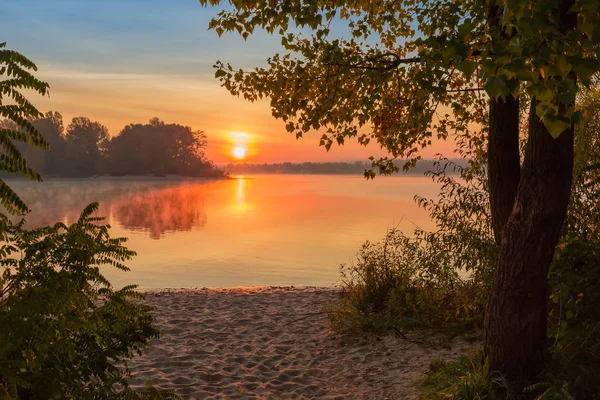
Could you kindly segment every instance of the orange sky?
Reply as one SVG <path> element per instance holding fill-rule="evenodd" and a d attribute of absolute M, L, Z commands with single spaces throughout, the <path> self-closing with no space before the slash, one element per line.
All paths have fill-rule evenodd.
<path fill-rule="evenodd" d="M 50 98 L 31 98 L 43 112 L 50 110 L 62 112 L 67 125 L 74 116 L 86 116 L 107 126 L 111 135 L 116 135 L 126 124 L 146 122 L 155 116 L 169 123 L 179 123 L 207 133 L 209 142 L 208 157 L 218 164 L 234 162 L 231 151 L 239 132 L 246 133 L 249 151 L 245 161 L 259 163 L 317 161 L 343 161 L 366 160 L 368 156 L 386 155 L 375 145 L 365 148 L 352 143 L 326 151 L 318 146 L 320 134 L 315 132 L 298 141 L 285 131 L 283 123 L 272 118 L 267 100 L 253 104 L 232 96 L 214 78 L 213 64 L 218 59 L 237 67 L 247 68 L 264 65 L 266 58 L 281 50 L 278 37 L 256 32 L 246 41 L 234 34 L 219 37 L 207 28 L 208 22 L 219 10 L 201 7 L 197 2 L 168 2 L 160 0 L 147 0 L 142 8 L 136 0 L 56 0 L 52 2 L 41 0 L 29 0 L 21 2 L 6 2 L 0 21 L 8 46 L 21 52 L 38 64 L 40 78 L 50 82 Z M 432 146 L 421 154 L 429 158 L 438 152 L 451 153 L 451 144 L 443 143 Z"/>
<path fill-rule="evenodd" d="M 299 140 L 285 131 L 284 124 L 273 118 L 267 101 L 251 103 L 231 95 L 214 79 L 145 74 L 134 75 L 90 72 L 60 69 L 51 65 L 40 64 L 40 77 L 51 83 L 50 97 L 36 99 L 35 103 L 42 110 L 58 110 L 64 115 L 66 125 L 74 116 L 85 116 L 99 121 L 108 127 L 111 135 L 116 135 L 127 123 L 144 123 L 154 116 L 166 121 L 190 126 L 205 131 L 209 140 L 208 155 L 217 165 L 237 161 L 230 153 L 235 144 L 247 145 L 248 154 L 244 161 L 256 163 L 319 161 L 340 161 L 365 160 L 369 155 L 379 156 L 386 155 L 375 145 L 364 148 L 352 141 L 341 147 L 334 146 L 329 152 L 318 146 L 320 134 L 312 133 Z M 451 151 L 449 143 L 440 143 L 422 152 L 428 158 L 440 151 Z"/>

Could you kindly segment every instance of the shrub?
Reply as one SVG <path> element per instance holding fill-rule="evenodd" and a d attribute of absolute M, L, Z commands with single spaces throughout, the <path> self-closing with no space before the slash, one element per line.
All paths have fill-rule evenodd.
<path fill-rule="evenodd" d="M 130 389 L 127 383 L 128 369 L 118 365 L 137 353 L 160 333 L 152 324 L 151 307 L 140 302 L 143 297 L 132 285 L 116 291 L 101 273 L 101 267 L 110 266 L 124 270 L 128 269 L 123 263 L 135 254 L 124 246 L 126 238 L 110 238 L 108 225 L 102 225 L 102 218 L 92 217 L 98 204 L 92 204 L 82 211 L 79 220 L 70 226 L 60 223 L 53 226 L 29 230 L 23 228 L 24 221 L 14 224 L 4 217 L 0 220 L 1 230 L 0 264 L 5 268 L 0 281 L 0 398 L 25 399 L 63 398 L 68 399 L 154 398 L 173 397 L 172 393 L 151 388 L 144 394 L 139 394 Z"/>
<path fill-rule="evenodd" d="M 327 309 L 331 327 L 337 331 L 347 333 L 367 331 L 379 332 L 402 327 L 412 328 L 439 327 L 445 324 L 476 323 L 482 311 L 479 290 L 473 279 L 463 279 L 442 250 L 444 244 L 442 235 L 422 232 L 415 237 L 408 237 L 398 230 L 390 230 L 380 243 L 365 243 L 359 252 L 356 264 L 341 266 L 342 281 L 346 293 L 337 304 Z"/>
<path fill-rule="evenodd" d="M 550 273 L 550 304 L 548 337 L 550 342 L 549 360 L 542 381 L 548 394 L 546 398 L 551 398 L 550 393 L 560 393 L 566 390 L 578 399 L 600 399 L 600 382 L 599 378 L 600 364 L 600 241 L 593 237 L 578 237 L 574 238 L 566 238 L 557 251 Z"/>
<path fill-rule="evenodd" d="M 460 153 L 468 160 L 467 166 L 462 166 L 440 156 L 434 163 L 434 169 L 427 174 L 442 188 L 436 200 L 416 197 L 417 203 L 428 211 L 437 226 L 436 232 L 428 232 L 417 228 L 411 237 L 395 229 L 390 230 L 379 244 L 366 242 L 360 250 L 355 264 L 341 266 L 342 284 L 346 295 L 336 305 L 328 309 L 330 324 L 334 330 L 342 332 L 371 331 L 383 331 L 402 326 L 413 328 L 454 324 L 476 324 L 481 323 L 497 251 L 490 222 L 486 188 L 485 171 L 477 153 L 469 146 L 470 140 L 465 139 L 464 146 L 468 149 Z M 459 172 L 457 176 L 449 172 Z"/>

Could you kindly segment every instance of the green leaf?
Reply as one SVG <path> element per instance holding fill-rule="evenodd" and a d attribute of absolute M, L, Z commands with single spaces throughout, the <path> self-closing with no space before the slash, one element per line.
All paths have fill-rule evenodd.
<path fill-rule="evenodd" d="M 571 117 L 572 122 L 577 125 L 581 123 L 583 120 L 583 114 L 581 110 L 578 110 L 574 112 Z"/>
<path fill-rule="evenodd" d="M 545 85 L 545 81 L 539 80 L 533 84 L 528 87 L 531 94 L 536 97 L 537 100 L 544 102 L 548 102 L 552 100 L 554 96 L 554 92 Z"/>
<path fill-rule="evenodd" d="M 581 58 L 572 62 L 572 67 L 575 72 L 584 84 L 589 84 L 591 77 L 598 71 L 599 63 L 595 58 Z"/>
<path fill-rule="evenodd" d="M 485 89 L 488 95 L 492 98 L 505 97 L 508 92 L 508 81 L 506 76 L 493 76 L 488 78 L 485 85 Z"/>
<path fill-rule="evenodd" d="M 558 107 L 547 103 L 539 103 L 536 107 L 536 115 L 542 120 L 549 118 L 555 117 L 558 113 Z"/>
<path fill-rule="evenodd" d="M 221 69 L 220 69 L 215 72 L 215 78 L 220 78 L 228 74 L 227 73 L 227 72 Z"/>
<path fill-rule="evenodd" d="M 572 68 L 571 64 L 568 61 L 567 57 L 563 55 L 559 55 L 556 60 L 557 64 L 557 66 L 560 71 L 561 76 L 563 79 L 567 77 Z"/>
<path fill-rule="evenodd" d="M 37 70 L 36 64 L 18 52 L 5 49 L 5 43 L 1 43 L 0 48 L 0 117 L 4 117 L 13 123 L 17 128 L 0 128 L 0 146 L 1 150 L 0 161 L 0 170 L 11 173 L 16 173 L 34 180 L 41 181 L 41 176 L 32 170 L 14 142 L 23 142 L 40 148 L 47 149 L 48 145 L 42 136 L 30 120 L 41 116 L 41 114 L 20 91 L 24 89 L 32 90 L 43 95 L 47 94 L 50 85 L 37 79 L 31 72 Z M 22 214 L 28 212 L 28 208 L 15 192 L 2 180 L 0 180 L 0 203 L 12 214 Z"/>
<path fill-rule="evenodd" d="M 527 66 L 524 58 L 517 58 L 506 64 L 503 68 L 506 70 L 510 72 L 510 77 L 513 78 L 517 76 L 517 74 L 521 74 L 525 72 L 530 71 L 530 68 Z"/>
<path fill-rule="evenodd" d="M 460 25 L 459 24 L 458 31 L 458 35 L 461 40 L 465 38 L 468 34 L 472 33 L 473 29 L 473 24 L 469 22 L 467 22 Z"/>
<path fill-rule="evenodd" d="M 460 68 L 467 78 L 468 79 L 470 79 L 474 72 L 477 68 L 477 64 L 475 61 L 469 60 L 464 60 L 460 65 L 459 69 Z"/>
<path fill-rule="evenodd" d="M 546 128 L 552 137 L 557 138 L 564 132 L 569 129 L 571 124 L 566 122 L 561 119 L 557 117 L 548 117 L 542 120 Z"/>

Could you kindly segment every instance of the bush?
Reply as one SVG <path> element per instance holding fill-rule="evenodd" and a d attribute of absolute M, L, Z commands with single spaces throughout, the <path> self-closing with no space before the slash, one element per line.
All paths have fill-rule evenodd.
<path fill-rule="evenodd" d="M 465 139 L 464 146 L 468 149 L 460 153 L 468 160 L 467 166 L 462 166 L 440 156 L 434 163 L 434 169 L 427 174 L 441 187 L 437 200 L 416 197 L 417 203 L 428 211 L 437 226 L 437 231 L 428 232 L 416 229 L 411 237 L 395 229 L 389 231 L 380 243 L 365 243 L 360 250 L 355 264 L 341 266 L 342 284 L 346 294 L 337 305 L 328 309 L 331 325 L 334 330 L 347 333 L 359 331 L 384 331 L 402 326 L 410 328 L 463 324 L 469 326 L 481 324 L 497 251 L 491 227 L 484 167 L 470 140 Z"/>
<path fill-rule="evenodd" d="M 549 276 L 550 288 L 549 325 L 548 336 L 550 343 L 549 360 L 542 381 L 548 385 L 548 389 L 557 390 L 568 390 L 576 399 L 600 399 L 600 241 L 592 237 L 578 237 L 572 239 L 568 238 L 559 245 Z M 556 382 L 560 384 L 558 389 Z"/>
<path fill-rule="evenodd" d="M 173 393 L 151 388 L 144 394 L 139 394 L 130 389 L 127 383 L 128 369 L 119 365 L 138 352 L 160 333 L 152 324 L 151 307 L 140 302 L 143 297 L 132 285 L 116 291 L 103 276 L 100 267 L 110 266 L 125 270 L 129 269 L 122 263 L 136 254 L 124 246 L 126 238 L 110 238 L 108 225 L 101 224 L 103 218 L 91 217 L 98 204 L 91 204 L 82 213 L 78 221 L 70 226 L 60 223 L 53 226 L 30 230 L 23 229 L 24 220 L 14 225 L 4 217 L 0 220 L 0 233 L 3 244 L 0 248 L 0 264 L 5 268 L 0 281 L 0 398 L 25 399 L 63 398 L 67 399 L 166 398 L 174 397 Z"/>
<path fill-rule="evenodd" d="M 361 249 L 355 264 L 341 266 L 342 280 L 346 295 L 335 305 L 328 308 L 330 324 L 334 330 L 346 333 L 369 331 L 379 332 L 402 327 L 412 328 L 439 327 L 444 324 L 471 323 L 481 314 L 481 306 L 478 299 L 479 294 L 473 280 L 462 279 L 458 271 L 435 255 L 442 255 L 435 248 L 441 245 L 438 235 L 430 234 L 410 238 L 396 230 L 390 230 L 381 243 L 365 243 Z"/>

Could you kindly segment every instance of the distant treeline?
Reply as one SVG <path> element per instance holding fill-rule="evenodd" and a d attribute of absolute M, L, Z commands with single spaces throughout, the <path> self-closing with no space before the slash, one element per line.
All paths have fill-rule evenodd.
<path fill-rule="evenodd" d="M 224 170 L 231 174 L 362 174 L 372 166 L 370 162 L 357 161 L 355 162 L 329 162 L 319 163 L 315 162 L 293 163 L 288 162 L 271 164 L 250 164 L 246 163 L 232 164 L 228 164 Z M 399 174 L 422 175 L 426 172 L 434 169 L 434 160 L 420 160 L 415 167 L 406 172 L 401 172 Z M 405 161 L 398 160 L 397 163 L 401 170 Z M 463 160 L 451 160 L 459 164 L 464 164 Z"/>
<path fill-rule="evenodd" d="M 111 138 L 106 127 L 100 123 L 85 117 L 75 117 L 65 129 L 62 114 L 50 111 L 41 118 L 31 121 L 49 144 L 50 150 L 44 150 L 20 143 L 18 147 L 31 167 L 44 177 L 86 177 L 102 175 L 163 175 L 172 174 L 197 177 L 223 177 L 223 172 L 206 159 L 205 150 L 207 143 L 206 135 L 201 131 L 194 131 L 189 127 L 176 124 L 167 124 L 157 118 L 152 119 L 146 124 L 129 124 L 115 136 Z M 15 129 L 8 120 L 0 120 L 0 128 L 10 127 Z"/>

